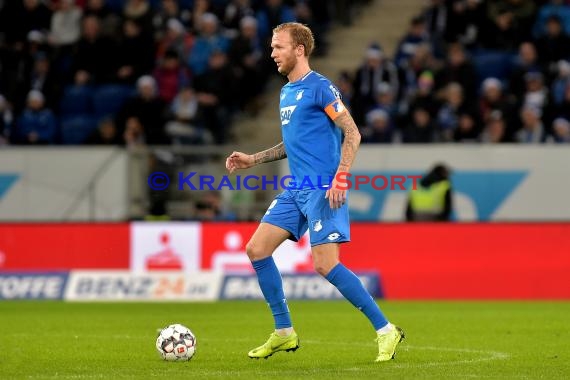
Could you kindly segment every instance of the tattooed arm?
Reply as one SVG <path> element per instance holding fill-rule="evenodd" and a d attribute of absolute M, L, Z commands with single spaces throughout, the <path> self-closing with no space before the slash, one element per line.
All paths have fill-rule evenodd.
<path fill-rule="evenodd" d="M 238 169 L 246 169 L 259 164 L 280 160 L 287 157 L 283 142 L 281 142 L 275 146 L 266 150 L 253 154 L 247 154 L 240 152 L 233 152 L 226 160 L 226 167 L 231 174 Z"/>
<path fill-rule="evenodd" d="M 254 163 L 259 164 L 283 159 L 287 157 L 284 146 L 283 142 L 280 143 L 273 147 L 258 153 L 254 154 Z"/>
<path fill-rule="evenodd" d="M 338 177 L 343 174 L 346 176 L 350 170 L 356 156 L 357 151 L 360 144 L 361 137 L 357 127 L 352 117 L 348 111 L 345 111 L 334 119 L 334 123 L 343 131 L 344 139 L 341 149 L 341 156 L 339 165 L 334 179 L 330 187 L 327 191 L 325 196 L 329 201 L 330 208 L 340 208 L 346 201 L 346 196 L 347 188 L 338 188 Z M 346 177 L 340 177 L 346 180 Z"/>
<path fill-rule="evenodd" d="M 352 117 L 348 111 L 346 111 L 336 118 L 333 122 L 343 131 L 344 139 L 341 149 L 341 156 L 339 165 L 336 173 L 345 172 L 349 172 L 354 160 L 361 141 L 361 137 L 357 127 Z"/>

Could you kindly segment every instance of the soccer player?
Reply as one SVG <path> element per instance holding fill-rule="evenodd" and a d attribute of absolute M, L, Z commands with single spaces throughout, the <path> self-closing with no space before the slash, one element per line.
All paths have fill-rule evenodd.
<path fill-rule="evenodd" d="M 346 186 L 341 185 L 342 181 L 337 181 L 337 173 L 349 173 L 360 142 L 360 134 L 350 114 L 343 104 L 338 90 L 327 78 L 310 69 L 309 58 L 314 46 L 313 34 L 309 28 L 299 23 L 284 23 L 274 28 L 271 42 L 272 58 L 276 63 L 278 72 L 287 77 L 288 83 L 283 86 L 280 97 L 281 126 L 283 141 L 272 148 L 253 154 L 234 152 L 226 159 L 226 167 L 231 174 L 238 169 L 246 169 L 259 164 L 287 158 L 292 176 L 306 186 L 297 183 L 295 189 L 285 190 L 274 199 L 246 247 L 247 254 L 257 275 L 260 287 L 274 317 L 275 329 L 265 344 L 248 352 L 249 358 L 266 358 L 280 351 L 295 351 L 299 346 L 299 338 L 293 328 L 289 310 L 283 289 L 281 276 L 272 257 L 274 250 L 287 239 L 299 240 L 309 228 L 313 263 L 316 271 L 323 276 L 339 290 L 341 294 L 367 317 L 377 332 L 378 354 L 376 362 L 388 361 L 394 357 L 397 344 L 405 337 L 403 331 L 388 321 L 356 275 L 339 262 L 339 244 L 350 241 L 349 217 Z"/>

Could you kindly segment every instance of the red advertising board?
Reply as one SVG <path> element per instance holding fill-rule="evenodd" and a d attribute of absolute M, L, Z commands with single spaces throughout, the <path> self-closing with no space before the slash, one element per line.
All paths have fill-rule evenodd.
<path fill-rule="evenodd" d="M 233 273 L 252 273 L 253 269 L 245 251 L 247 243 L 257 228 L 257 224 L 251 223 L 216 223 L 212 224 L 202 224 L 202 269 L 215 270 Z M 307 234 L 299 242 L 287 241 L 278 248 L 274 254 L 275 261 L 282 273 L 295 273 L 312 271 L 311 252 Z"/>
<path fill-rule="evenodd" d="M 353 224 L 351 230 L 352 241 L 341 248 L 341 260 L 353 270 L 377 271 L 381 276 L 384 295 L 392 299 L 570 299 L 570 282 L 566 277 L 570 271 L 570 223 L 525 223 L 477 224 Z M 230 231 L 236 231 L 236 224 L 204 224 L 202 228 L 203 236 L 202 264 L 204 268 L 211 268 L 212 257 L 223 245 L 223 238 Z M 246 243 L 255 229 L 256 224 L 241 224 L 238 229 Z"/>
<path fill-rule="evenodd" d="M 567 277 L 570 272 L 570 223 L 488 223 L 484 224 L 361 224 L 352 228 L 352 242 L 342 249 L 344 262 L 354 269 L 374 268 L 380 272 L 386 297 L 402 299 L 570 299 L 570 282 Z"/>
<path fill-rule="evenodd" d="M 201 261 L 203 269 L 218 269 L 219 267 L 232 268 L 229 270 L 238 270 L 248 271 L 247 267 L 251 267 L 245 251 L 245 247 L 250 238 L 257 228 L 257 224 L 253 223 L 242 223 L 238 224 L 234 223 L 204 223 L 202 226 L 202 252 Z M 217 261 L 224 261 L 223 264 L 217 265 Z M 221 260 L 218 258 L 227 258 Z"/>
<path fill-rule="evenodd" d="M 9 270 L 59 270 L 82 269 L 124 269 L 129 268 L 129 223 L 121 224 L 0 224 L 0 271 Z"/>
<path fill-rule="evenodd" d="M 460 223 L 456 224 L 352 224 L 352 242 L 341 246 L 341 260 L 354 271 L 373 271 L 379 273 L 384 294 L 388 299 L 570 299 L 570 282 L 567 277 L 570 272 L 570 223 Z M 171 247 L 189 263 L 187 268 L 212 269 L 239 272 L 251 272 L 251 265 L 245 253 L 245 245 L 257 227 L 255 223 L 221 223 L 209 224 L 187 223 L 195 233 L 188 240 L 196 243 L 196 258 L 185 240 L 179 240 L 176 229 L 186 228 L 186 224 L 174 224 L 157 228 L 156 234 L 151 236 L 144 232 L 139 240 L 133 231 L 145 227 L 122 224 L 0 224 L 0 271 L 46 271 L 80 269 L 125 269 L 138 270 L 133 260 L 137 240 L 144 257 Z M 284 272 L 292 273 L 311 270 L 310 248 L 305 238 L 298 243 L 289 242 L 280 247 L 275 256 L 277 263 Z M 171 240 L 159 239 L 168 231 Z"/>

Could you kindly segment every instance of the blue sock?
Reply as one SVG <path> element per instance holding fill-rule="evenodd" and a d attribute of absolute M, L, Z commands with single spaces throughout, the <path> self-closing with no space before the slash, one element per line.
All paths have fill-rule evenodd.
<path fill-rule="evenodd" d="M 284 294 L 281 275 L 271 255 L 266 258 L 252 262 L 253 267 L 257 274 L 259 284 L 266 301 L 268 303 L 275 321 L 275 328 L 278 329 L 292 327 L 292 324 L 286 299 Z"/>
<path fill-rule="evenodd" d="M 336 287 L 345 298 L 366 315 L 376 330 L 386 326 L 388 322 L 379 307 L 362 284 L 356 275 L 341 263 L 338 263 L 329 273 L 325 278 Z"/>

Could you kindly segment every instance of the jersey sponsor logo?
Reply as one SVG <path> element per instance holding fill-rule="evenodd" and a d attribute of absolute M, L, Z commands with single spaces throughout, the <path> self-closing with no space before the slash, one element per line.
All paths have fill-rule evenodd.
<path fill-rule="evenodd" d="M 335 97 L 335 98 L 340 99 L 341 97 L 339 90 L 333 85 L 331 84 L 329 87 L 329 88 Z"/>
<path fill-rule="evenodd" d="M 290 106 L 281 108 L 280 112 L 281 120 L 282 125 L 286 125 L 289 124 L 292 115 L 297 106 L 296 105 L 294 106 Z"/>

